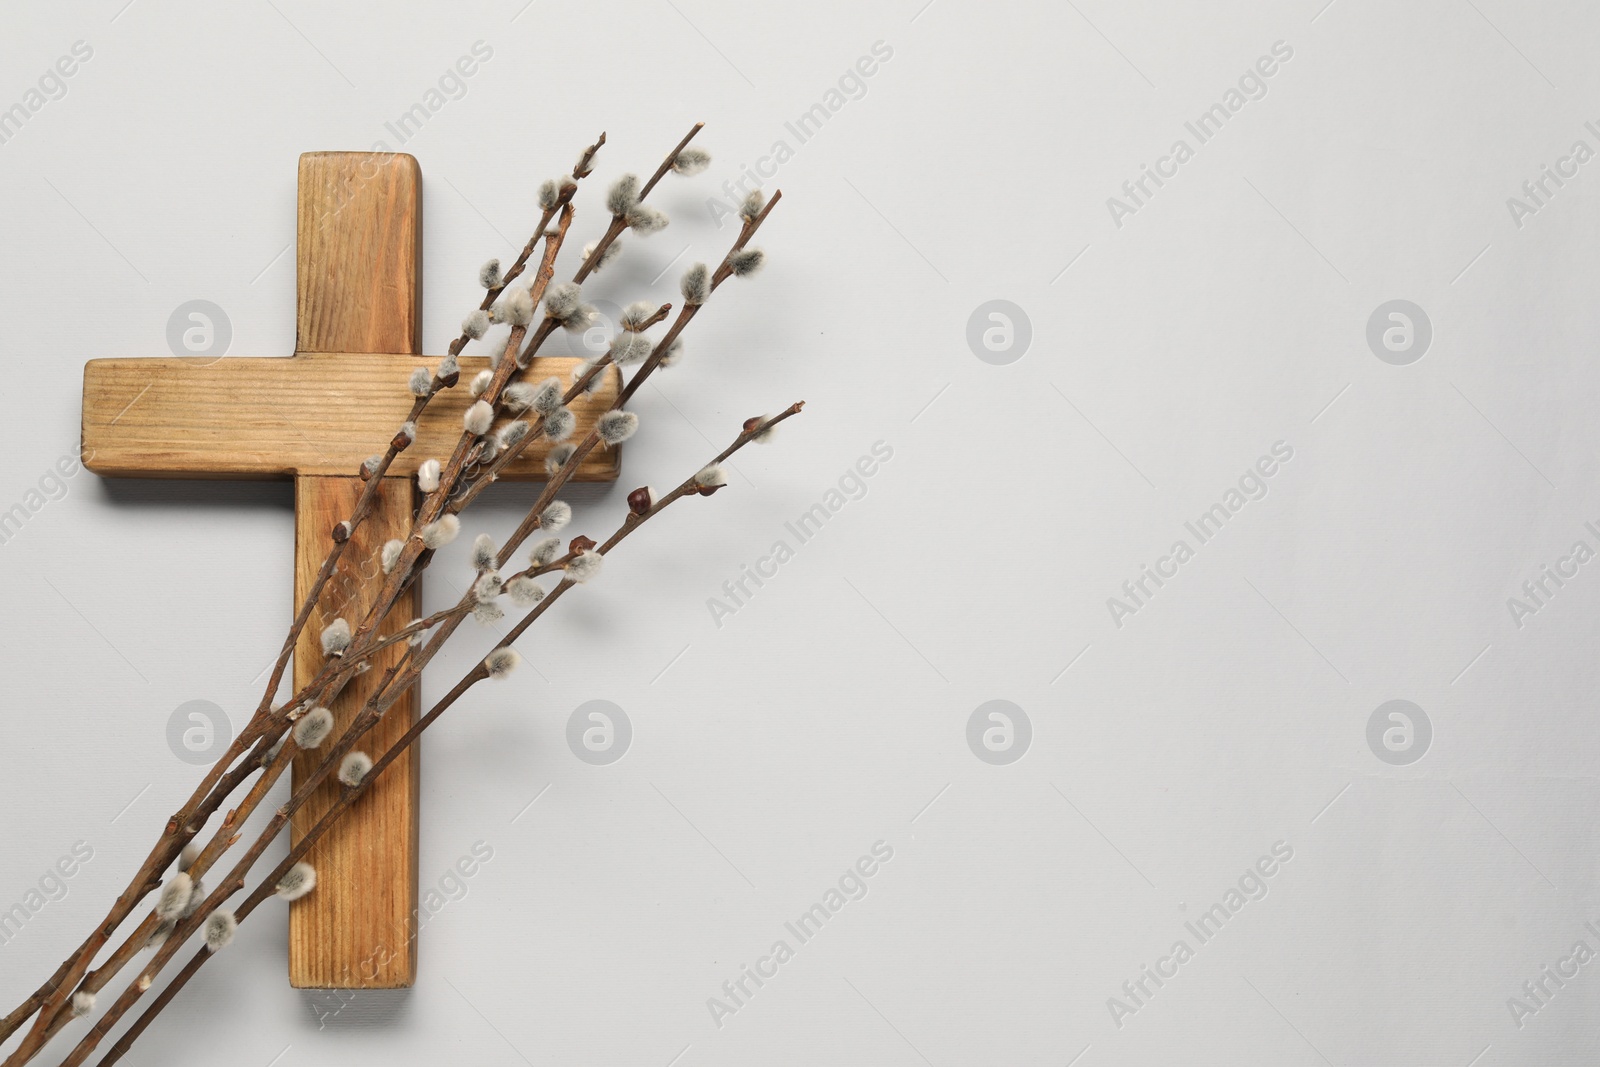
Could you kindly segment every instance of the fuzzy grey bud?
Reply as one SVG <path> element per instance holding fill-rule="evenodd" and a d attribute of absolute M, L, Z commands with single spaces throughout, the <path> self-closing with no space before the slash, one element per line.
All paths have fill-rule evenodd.
<path fill-rule="evenodd" d="M 547 416 L 562 407 L 564 396 L 559 379 L 551 375 L 539 383 L 531 404 L 532 409 L 539 414 Z"/>
<path fill-rule="evenodd" d="M 431 458 L 419 465 L 417 473 L 418 488 L 425 493 L 431 493 L 437 490 L 440 484 L 441 468 L 439 460 Z"/>
<path fill-rule="evenodd" d="M 596 323 L 598 316 L 598 309 L 588 304 L 582 304 L 565 320 L 560 324 L 568 331 L 574 333 L 583 333 Z"/>
<path fill-rule="evenodd" d="M 617 410 L 606 411 L 597 421 L 596 428 L 601 439 L 605 444 L 614 446 L 626 440 L 636 432 L 640 420 L 635 413 Z"/>
<path fill-rule="evenodd" d="M 365 752 L 357 751 L 351 751 L 345 755 L 340 765 L 337 776 L 339 781 L 347 786 L 353 787 L 358 786 L 372 769 L 373 761 Z"/>
<path fill-rule="evenodd" d="M 629 304 L 623 311 L 621 321 L 622 329 L 629 331 L 638 331 L 644 329 L 658 309 L 648 301 L 637 301 Z"/>
<path fill-rule="evenodd" d="M 565 322 L 579 309 L 581 302 L 581 288 L 577 283 L 568 281 L 558 283 L 549 287 L 545 293 L 544 306 L 546 315 L 559 322 Z"/>
<path fill-rule="evenodd" d="M 563 443 L 552 447 L 547 455 L 545 462 L 545 469 L 548 474 L 553 476 L 565 467 L 575 452 L 577 447 L 570 443 Z"/>
<path fill-rule="evenodd" d="M 753 220 L 760 215 L 766 204 L 766 198 L 760 190 L 754 190 L 746 196 L 739 209 L 739 215 L 748 220 Z"/>
<path fill-rule="evenodd" d="M 678 152 L 672 161 L 671 169 L 679 175 L 688 176 L 700 173 L 710 165 L 711 159 L 710 153 L 702 149 L 694 147 L 686 147 Z"/>
<path fill-rule="evenodd" d="M 499 258 L 492 258 L 481 266 L 478 277 L 480 286 L 486 289 L 494 289 L 500 287 L 503 279 Z"/>
<path fill-rule="evenodd" d="M 531 321 L 534 309 L 533 300 L 528 290 L 518 288 L 507 293 L 492 308 L 490 313 L 492 321 L 508 323 L 514 326 L 525 326 Z"/>
<path fill-rule="evenodd" d="M 524 576 L 512 579 L 507 585 L 507 592 L 515 603 L 524 606 L 530 606 L 539 602 L 545 595 L 545 589 L 529 577 Z"/>
<path fill-rule="evenodd" d="M 321 647 L 325 655 L 338 655 L 342 653 L 349 647 L 352 637 L 350 623 L 345 618 L 337 618 L 323 629 L 320 638 Z"/>
<path fill-rule="evenodd" d="M 478 400 L 463 414 L 463 425 L 466 431 L 475 435 L 483 435 L 489 430 L 493 420 L 493 409 L 486 401 Z"/>
<path fill-rule="evenodd" d="M 638 202 L 640 182 L 636 175 L 629 173 L 623 175 L 612 184 L 607 192 L 606 207 L 615 217 L 624 215 Z"/>
<path fill-rule="evenodd" d="M 551 537 L 542 540 L 535 544 L 530 551 L 529 558 L 533 566 L 538 567 L 547 566 L 562 555 L 562 543 L 559 538 Z"/>
<path fill-rule="evenodd" d="M 444 514 L 436 521 L 426 524 L 419 532 L 426 549 L 435 550 L 453 541 L 458 534 L 460 525 L 458 517 L 453 514 Z"/>
<path fill-rule="evenodd" d="M 481 572 L 493 569 L 496 565 L 498 550 L 493 538 L 487 534 L 481 534 L 475 539 L 472 550 L 472 562 L 474 569 Z"/>
<path fill-rule="evenodd" d="M 294 725 L 293 736 L 298 748 L 309 750 L 318 748 L 329 735 L 334 727 L 334 717 L 331 711 L 324 707 L 316 707 L 306 714 Z"/>
<path fill-rule="evenodd" d="M 530 428 L 529 423 L 522 421 L 505 424 L 498 432 L 496 439 L 501 450 L 509 450 L 514 448 L 522 442 L 529 433 Z"/>
<path fill-rule="evenodd" d="M 535 386 L 524 382 L 517 382 L 509 385 L 502 391 L 501 398 L 507 409 L 514 413 L 519 413 L 531 407 L 537 391 Z"/>
<path fill-rule="evenodd" d="M 611 350 L 612 360 L 620 366 L 630 366 L 643 361 L 650 355 L 654 344 L 645 336 L 636 332 L 623 332 L 614 340 Z"/>
<path fill-rule="evenodd" d="M 636 204 L 627 211 L 625 218 L 626 225 L 644 237 L 665 229 L 670 223 L 669 217 L 664 213 L 648 205 L 640 203 Z"/>
<path fill-rule="evenodd" d="M 556 179 L 549 179 L 542 183 L 538 192 L 538 203 L 541 210 L 547 212 L 553 210 L 559 201 L 562 182 Z"/>
<path fill-rule="evenodd" d="M 563 528 L 570 522 L 572 515 L 572 509 L 567 503 L 560 501 L 553 501 L 542 512 L 539 519 L 539 527 L 553 533 Z"/>
<path fill-rule="evenodd" d="M 544 428 L 545 435 L 552 441 L 561 441 L 572 435 L 576 425 L 576 418 L 570 409 L 562 408 L 550 413 L 545 417 Z"/>
<path fill-rule="evenodd" d="M 709 297 L 711 290 L 709 269 L 705 263 L 695 263 L 682 276 L 680 288 L 686 304 L 696 305 L 703 304 Z"/>
<path fill-rule="evenodd" d="M 470 339 L 480 339 L 485 335 L 491 324 L 489 315 L 487 311 L 480 309 L 472 312 L 463 319 L 461 326 L 462 333 Z"/>
<path fill-rule="evenodd" d="M 206 947 L 209 951 L 215 953 L 230 944 L 235 934 L 238 924 L 234 913 L 229 910 L 219 909 L 209 916 L 204 925 L 204 936 Z"/>
<path fill-rule="evenodd" d="M 293 901 L 304 897 L 314 889 L 316 882 L 316 870 L 308 863 L 302 861 L 293 864 L 276 885 L 274 892 L 280 898 L 286 901 Z"/>
<path fill-rule="evenodd" d="M 756 273 L 764 266 L 766 257 L 763 250 L 756 248 L 745 248 L 731 254 L 729 258 L 729 266 L 734 276 L 745 277 Z"/>
<path fill-rule="evenodd" d="M 520 662 L 520 656 L 512 649 L 508 647 L 503 647 L 492 650 L 483 662 L 489 677 L 497 680 L 507 678 Z"/>
<path fill-rule="evenodd" d="M 432 377 L 426 367 L 416 367 L 411 374 L 408 383 L 408 389 L 414 396 L 427 396 L 431 390 Z"/>
<path fill-rule="evenodd" d="M 193 890 L 193 881 L 187 873 L 177 872 L 172 875 L 163 886 L 154 909 L 157 918 L 162 921 L 179 919 L 187 905 Z"/>
<path fill-rule="evenodd" d="M 573 560 L 569 562 L 564 570 L 564 576 L 566 580 L 580 584 L 589 581 L 599 573 L 603 562 L 603 557 L 597 552 L 590 550 L 578 554 Z"/>

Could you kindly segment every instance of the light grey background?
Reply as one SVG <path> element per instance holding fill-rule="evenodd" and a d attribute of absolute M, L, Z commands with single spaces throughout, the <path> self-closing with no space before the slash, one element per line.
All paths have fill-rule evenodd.
<path fill-rule="evenodd" d="M 580 205 L 580 244 L 601 229 L 600 187 L 625 169 L 648 171 L 694 119 L 717 160 L 707 174 L 661 188 L 673 228 L 631 246 L 590 295 L 674 299 L 677 271 L 726 247 L 708 201 L 782 139 L 794 150 L 771 183 L 786 195 L 761 236 L 772 266 L 723 292 L 689 334 L 690 360 L 642 392 L 622 485 L 574 492 L 580 532 L 611 530 L 630 486 L 678 480 L 758 412 L 809 402 L 776 445 L 742 455 L 729 490 L 662 519 L 538 629 L 527 670 L 464 701 L 425 742 L 423 883 L 436 885 L 478 841 L 494 854 L 423 930 L 417 988 L 341 1000 L 286 988 L 282 905 L 268 906 L 134 1050 L 130 1063 L 349 1064 L 467 1059 L 490 1063 L 804 1064 L 1577 1064 L 1594 1058 L 1600 963 L 1590 961 L 1533 1015 L 1507 1003 L 1582 941 L 1599 953 L 1594 695 L 1600 563 L 1588 562 L 1519 626 L 1507 602 L 1600 525 L 1594 161 L 1519 221 L 1507 203 L 1600 121 L 1596 11 L 1577 2 L 1493 0 L 806 4 L 782 8 L 703 1 L 361 5 L 110 2 L 8 10 L 0 38 L 0 108 L 17 101 L 78 40 L 94 55 L 1 149 L 0 327 L 10 367 L 0 511 L 19 501 L 77 440 L 84 359 L 166 353 L 168 315 L 193 298 L 224 308 L 235 354 L 287 354 L 293 345 L 295 160 L 303 150 L 389 148 L 415 153 L 425 174 L 426 349 L 440 351 L 473 301 L 476 265 L 524 242 L 535 189 L 603 128 L 610 138 Z M 211 700 L 240 722 L 290 613 L 292 500 L 287 486 L 106 483 L 80 473 L 0 548 L 6 718 L 0 908 L 19 901 L 77 840 L 95 856 L 0 952 L 6 1008 L 34 987 L 96 918 L 199 774 L 168 750 L 167 720 L 187 700 Z M 707 1004 L 878 841 L 894 850 L 868 887 L 719 1027 Z M 1122 626 L 1107 605 L 1279 441 L 1294 456 Z M 755 595 L 718 625 L 709 604 L 880 441 L 893 455 Z M 592 699 L 626 710 L 632 748 L 610 766 L 581 762 L 566 744 L 568 716 Z M 1421 306 L 1434 334 L 1422 359 L 1394 366 L 1368 348 L 1368 317 L 1391 299 Z M 994 765 L 968 749 L 968 718 L 992 699 L 1021 707 L 1033 733 L 1022 759 Z M 969 317 L 996 298 L 1023 309 L 1033 338 L 1020 360 L 995 366 L 968 348 Z M 1421 759 L 1395 765 L 1368 748 L 1368 718 L 1397 698 L 1423 708 L 1433 735 Z M 1294 854 L 1208 944 L 1185 929 L 1279 841 Z M 403 145 L 385 129 L 480 40 L 493 57 Z M 1278 42 L 1293 54 L 1206 145 L 1185 129 Z M 1196 155 L 1118 227 L 1106 202 L 1181 137 Z M 804 145 L 789 128 L 879 42 L 893 53 Z M 1195 956 L 1119 1026 L 1107 1002 L 1181 938 Z M 453 601 L 467 577 L 464 548 L 429 573 L 429 602 Z M 468 526 L 505 533 L 522 491 L 510 490 Z M 437 695 L 479 654 L 463 649 L 428 673 Z"/>

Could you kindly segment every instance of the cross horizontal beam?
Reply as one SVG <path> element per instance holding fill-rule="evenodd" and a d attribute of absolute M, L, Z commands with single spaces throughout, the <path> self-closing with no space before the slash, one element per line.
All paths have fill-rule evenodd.
<path fill-rule="evenodd" d="M 85 465 L 100 475 L 130 477 L 266 479 L 313 475 L 351 475 L 367 457 L 384 449 L 408 413 L 413 399 L 405 386 L 413 367 L 436 367 L 439 357 L 390 354 L 301 353 L 291 357 L 157 358 L 97 359 L 86 364 L 83 400 L 83 452 Z M 410 474 L 427 458 L 447 459 L 460 437 L 463 411 L 473 401 L 465 383 L 489 365 L 486 357 L 461 357 L 461 385 L 438 394 L 419 423 L 417 440 L 390 467 L 391 474 Z M 581 437 L 618 398 L 621 375 L 610 366 L 599 388 L 571 405 Z M 579 467 L 575 481 L 614 481 L 619 475 L 620 449 L 603 447 L 590 453 Z M 515 480 L 543 480 L 548 438 L 530 443 L 500 477 Z M 577 359 L 537 358 L 523 380 L 557 376 L 565 385 Z"/>

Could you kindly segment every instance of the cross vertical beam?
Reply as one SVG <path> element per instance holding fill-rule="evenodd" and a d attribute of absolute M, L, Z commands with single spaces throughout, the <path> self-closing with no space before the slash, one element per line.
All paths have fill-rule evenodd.
<path fill-rule="evenodd" d="M 421 331 L 421 174 L 415 159 L 407 155 L 363 153 L 307 153 L 300 158 L 297 236 L 297 352 L 419 354 Z M 291 985 L 301 988 L 406 988 L 416 981 L 416 948 L 419 746 L 411 746 L 305 857 L 318 871 L 318 889 L 290 906 L 288 961 Z M 375 592 L 376 556 L 384 541 L 408 534 L 416 501 L 414 483 L 406 477 L 385 478 L 377 505 L 356 533 L 295 648 L 295 689 L 309 683 L 323 662 L 318 639 L 323 625 L 339 616 L 358 626 Z M 296 475 L 295 597 L 298 604 L 318 574 L 335 523 L 349 517 L 364 485 L 357 476 Z M 373 669 L 351 681 L 331 707 L 341 733 L 403 650 L 400 644 L 375 659 Z M 375 758 L 397 740 L 419 715 L 416 686 L 377 723 L 358 747 Z M 291 820 L 291 833 L 296 842 L 338 798 L 340 787 L 331 775 Z M 378 633 L 390 633 L 420 614 L 420 580 L 401 598 Z M 317 752 L 296 758 L 292 771 L 295 789 L 321 757 Z"/>

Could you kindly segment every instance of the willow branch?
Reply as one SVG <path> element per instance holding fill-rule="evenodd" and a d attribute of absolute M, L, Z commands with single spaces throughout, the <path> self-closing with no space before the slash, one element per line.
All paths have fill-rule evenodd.
<path fill-rule="evenodd" d="M 272 894 L 279 880 L 308 852 L 348 808 L 361 798 L 385 770 L 474 685 L 488 677 L 488 668 L 480 661 L 374 762 L 372 768 L 355 786 L 345 786 L 333 804 L 233 912 L 240 924 Z M 108 1050 L 97 1066 L 106 1067 L 117 1062 L 163 1009 L 213 955 L 203 947 L 193 955 L 144 1012 Z M 261 837 L 196 914 L 207 913 L 243 886 L 243 877 L 250 865 L 305 799 L 299 791 L 289 804 L 279 810 Z M 697 472 L 644 511 L 631 514 L 597 551 L 604 555 L 677 500 L 694 495 L 709 495 L 722 487 L 699 485 Z M 707 465 L 718 464 L 751 442 L 765 437 L 776 425 L 801 412 L 804 403 L 795 403 L 774 417 L 750 420 L 745 430 Z M 518 622 L 494 648 L 508 648 L 576 584 L 565 579 Z M 122 1017 L 143 991 L 134 982 L 94 1029 L 103 1034 Z M 80 1065 L 94 1045 L 83 1051 L 92 1033 L 63 1062 L 63 1067 Z M 157 957 L 170 956 L 177 948 L 164 945 Z M 152 974 L 159 964 L 154 960 L 144 973 Z"/>
<path fill-rule="evenodd" d="M 104 920 L 38 991 L 0 1022 L 0 1041 L 37 1013 L 33 1028 L 4 1064 L 9 1067 L 26 1063 L 65 1019 L 64 1004 L 103 945 L 146 895 L 160 885 L 160 875 L 239 782 L 218 793 L 235 761 L 274 728 L 281 734 L 284 724 L 269 722 L 272 700 L 304 628 L 356 530 L 372 512 L 380 485 L 395 457 L 411 443 L 409 436 L 397 434 L 376 463 L 364 464 L 360 473 L 367 482 L 349 518 L 337 524 L 331 533 L 333 543 L 291 625 L 255 714 L 204 778 L 187 803 L 168 822 L 165 832 Z M 554 241 L 549 241 L 548 224 L 559 210 L 570 223 L 570 202 L 577 184 L 570 182 L 562 184 L 555 204 L 546 210 L 536 231 L 505 282 L 518 275 L 539 238 L 553 244 L 546 261 L 546 284 L 566 226 Z M 456 374 L 434 377 L 428 393 L 415 399 L 406 421 L 414 424 L 440 390 L 456 385 Z M 110 970 L 101 981 L 108 980 L 127 958 L 129 945 L 135 953 L 148 933 L 145 921 L 108 963 Z M 605 138 L 603 133 L 581 156 L 574 176 L 583 177 Z M 465 333 L 450 350 L 454 356 L 464 344 Z M 481 307 L 489 306 L 502 287 L 485 298 Z M 253 772 L 260 762 L 245 761 L 241 766 Z M 331 687 L 336 679 L 325 679 L 325 686 Z M 388 605 L 376 618 L 387 616 Z"/>

